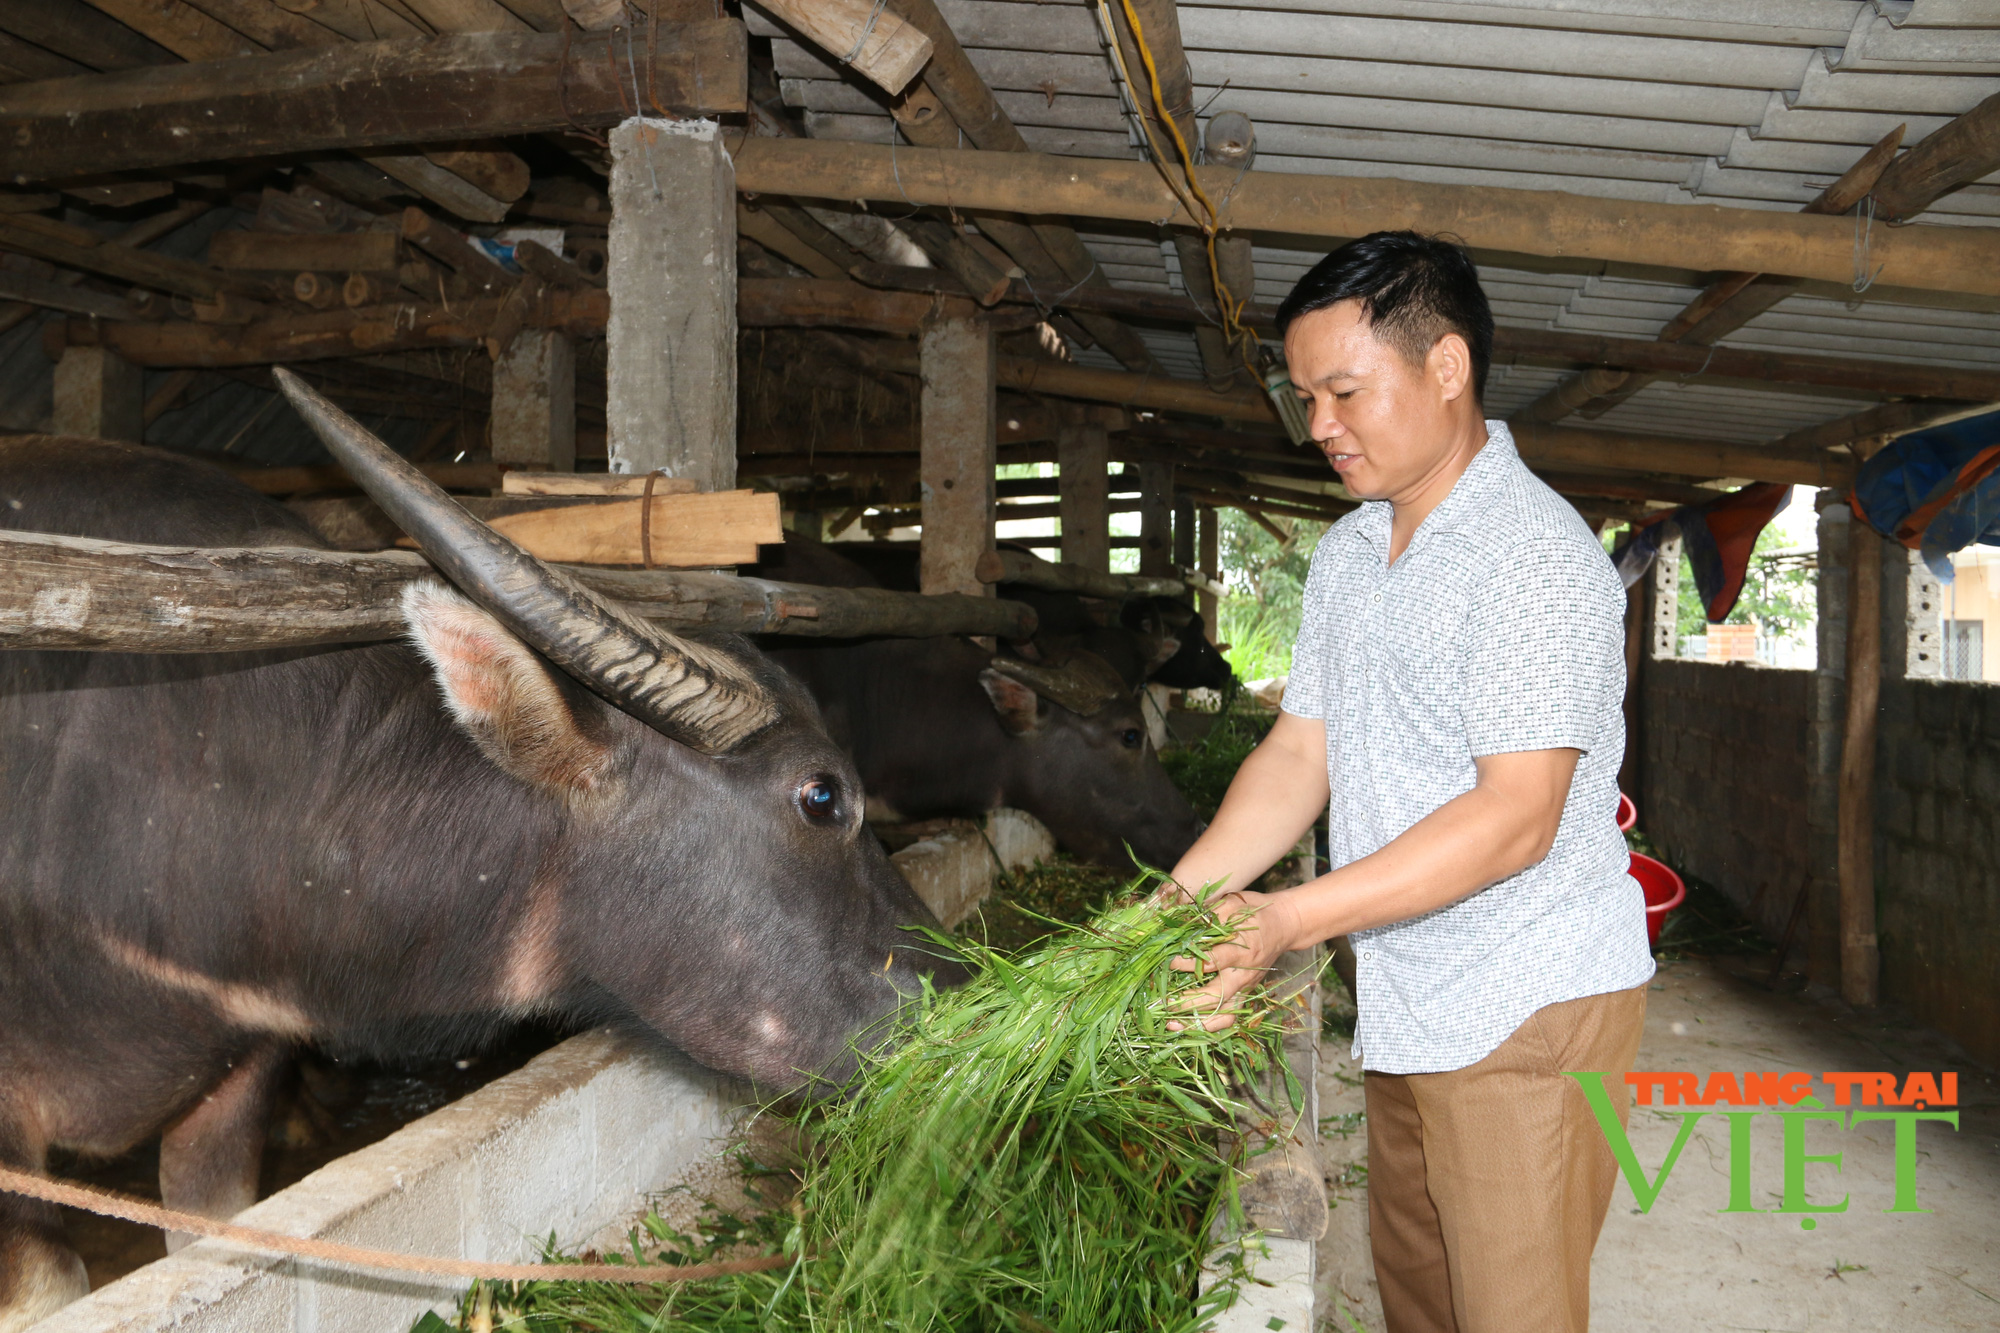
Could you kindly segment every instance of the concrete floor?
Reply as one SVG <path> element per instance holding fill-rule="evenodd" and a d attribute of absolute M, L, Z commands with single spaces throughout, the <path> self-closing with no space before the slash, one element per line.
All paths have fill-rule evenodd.
<path fill-rule="evenodd" d="M 1762 987 L 1768 959 L 1745 958 L 1664 962 L 1653 983 L 1638 1068 L 1651 1071 L 1753 1070 L 1960 1071 L 1960 1129 L 1927 1122 L 1918 1126 L 1916 1186 L 1925 1214 L 1886 1214 L 1893 1194 L 1892 1126 L 1877 1122 L 1843 1130 L 1823 1121 L 1807 1126 L 1806 1153 L 1843 1152 L 1843 1170 L 1809 1164 L 1804 1177 L 1810 1201 L 1829 1204 L 1850 1192 L 1848 1212 L 1819 1215 L 1808 1232 L 1796 1214 L 1720 1214 L 1729 1194 L 1728 1123 L 1715 1115 L 1700 1121 L 1649 1214 L 1620 1178 L 1593 1266 L 1593 1328 L 1600 1333 L 1678 1333 L 1737 1330 L 1927 1333 L 1945 1330 L 2000 1330 L 2000 1083 L 1935 1034 L 1882 1015 L 1861 1018 L 1834 1002 Z M 1322 1043 L 1323 1154 L 1335 1209 L 1320 1251 L 1322 1329 L 1379 1333 L 1384 1327 L 1368 1252 L 1364 1129 L 1359 1074 L 1343 1040 Z M 1629 1135 L 1641 1166 L 1655 1174 L 1681 1126 L 1676 1110 L 1634 1107 Z M 1771 1116 L 1755 1122 L 1752 1159 L 1755 1203 L 1775 1210 L 1782 1186 L 1780 1129 Z M 1815 1095 L 1832 1107 L 1830 1091 L 1816 1082 Z"/>

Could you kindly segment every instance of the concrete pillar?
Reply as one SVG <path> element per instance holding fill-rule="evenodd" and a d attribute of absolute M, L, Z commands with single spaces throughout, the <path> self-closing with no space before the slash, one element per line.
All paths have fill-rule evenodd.
<path fill-rule="evenodd" d="M 996 455 L 997 363 L 992 325 L 975 316 L 934 320 L 920 333 L 922 541 L 920 555 L 920 588 L 924 593 L 953 592 L 986 595 L 992 590 L 975 576 L 978 559 L 993 548 Z"/>
<path fill-rule="evenodd" d="M 610 470 L 617 473 L 661 472 L 694 480 L 702 490 L 727 490 L 735 486 L 737 425 L 736 206 L 733 170 L 716 123 L 702 120 L 672 121 L 634 118 L 611 130 L 610 219 L 607 274 L 611 300 L 607 337 L 607 417 Z"/>
<path fill-rule="evenodd" d="M 1204 505 L 1197 509 L 1197 566 L 1206 578 L 1214 582 L 1220 583 L 1219 544 L 1219 514 L 1213 506 Z M 1203 617 L 1206 634 L 1211 645 L 1219 642 L 1219 605 L 1216 597 L 1205 591 L 1198 593 L 1197 609 Z"/>
<path fill-rule="evenodd" d="M 1682 541 L 1677 531 L 1673 536 L 1662 540 L 1655 559 L 1645 578 L 1648 595 L 1644 606 L 1645 636 L 1644 656 L 1655 659 L 1672 659 L 1678 655 L 1678 634 L 1677 630 L 1680 568 L 1682 552 Z"/>
<path fill-rule="evenodd" d="M 1173 480 L 1173 466 L 1169 463 L 1147 462 L 1140 465 L 1140 506 L 1141 522 L 1139 571 L 1143 574 L 1164 576 L 1169 573 L 1172 555 L 1171 532 Z"/>
<path fill-rule="evenodd" d="M 1108 490 L 1108 435 L 1102 424 L 1084 417 L 1066 418 L 1058 428 L 1057 443 L 1061 554 L 1063 561 L 1099 571 L 1109 571 Z"/>
<path fill-rule="evenodd" d="M 492 384 L 491 446 L 494 462 L 538 470 L 572 473 L 575 469 L 575 348 L 570 336 L 554 330 L 529 329 L 517 333 L 493 367 Z"/>
<path fill-rule="evenodd" d="M 1943 593 L 1938 580 L 1917 552 L 1894 542 L 1883 542 L 1882 616 L 1883 679 L 1943 679 L 1941 606 Z"/>
<path fill-rule="evenodd" d="M 136 442 L 143 440 L 142 371 L 107 348 L 70 346 L 65 347 L 53 375 L 53 428 L 55 433 Z"/>

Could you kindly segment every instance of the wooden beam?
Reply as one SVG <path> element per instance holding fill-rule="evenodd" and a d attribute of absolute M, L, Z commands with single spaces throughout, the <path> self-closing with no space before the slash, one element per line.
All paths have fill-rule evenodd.
<path fill-rule="evenodd" d="M 1552 362 L 1667 373 L 1695 378 L 1748 380 L 1762 383 L 1822 387 L 1898 396 L 1970 400 L 2000 400 L 2000 372 L 1904 364 L 1896 362 L 1631 339 L 1555 330 L 1510 328 L 1495 331 L 1495 363 Z"/>
<path fill-rule="evenodd" d="M 1795 430 L 1775 441 L 1773 448 L 1800 450 L 1848 449 L 1856 458 L 1864 460 L 1896 436 L 1990 410 L 2000 403 L 2000 394 L 1993 400 L 1985 402 L 1942 403 L 1936 402 L 1898 402 L 1882 404 L 1859 413 Z"/>
<path fill-rule="evenodd" d="M 396 273 L 398 264 L 397 234 L 379 230 L 317 234 L 227 230 L 217 232 L 209 242 L 209 263 L 224 270 L 258 270 L 291 274 L 302 271 Z"/>
<path fill-rule="evenodd" d="M 399 599 L 406 584 L 438 577 L 431 565 L 415 552 L 345 552 L 295 548 L 208 549 L 134 545 L 46 534 L 0 531 L 0 648 L 167 653 L 270 649 L 397 639 L 406 632 Z M 970 596 L 930 596 L 885 590 L 806 587 L 711 573 L 607 570 L 576 566 L 565 572 L 636 615 L 674 628 L 834 637 L 982 634 L 1024 639 L 1034 634 L 1035 612 L 1022 603 Z"/>
<path fill-rule="evenodd" d="M 1453 232 L 1477 250 L 1679 268 L 1756 270 L 1848 284 L 1853 279 L 1853 226 L 1849 219 L 1744 208 L 1618 200 L 1549 191 L 1251 171 L 1242 175 L 1213 166 L 1198 171 L 1212 197 L 1230 196 L 1226 220 L 1237 231 L 1327 241 L 1409 226 Z M 833 141 L 746 139 L 736 151 L 738 185 L 745 191 L 954 207 L 969 212 L 1010 210 L 1029 199 L 1046 212 L 1077 217 L 1193 225 L 1150 164 L 1029 154 L 902 148 Z M 1872 243 L 1881 285 L 2000 297 L 2000 228 L 1917 227 L 1876 233 Z"/>
<path fill-rule="evenodd" d="M 1798 450 L 1556 426 L 1519 425 L 1513 431 L 1521 457 L 1530 464 L 1578 464 L 1615 470 L 1711 478 L 1744 478 L 1748 480 L 1827 487 L 1846 487 L 1852 483 L 1855 464 L 1851 458 L 1822 451 Z"/>
<path fill-rule="evenodd" d="M 990 325 L 976 316 L 938 318 L 920 337 L 922 529 L 920 584 L 922 591 L 978 594 L 986 591 L 974 572 L 980 559 L 994 548 L 996 425 L 995 339 Z"/>
<path fill-rule="evenodd" d="M 995 550 L 982 557 L 977 566 L 977 576 L 985 584 L 1016 583 L 1048 591 L 1065 592 L 1106 599 L 1121 599 L 1131 596 L 1184 596 L 1187 590 L 1183 582 L 1177 578 L 1113 573 L 1072 563 L 1047 561 L 1012 550 Z"/>
<path fill-rule="evenodd" d="M 892 95 L 902 92 L 932 56 L 933 44 L 930 38 L 892 12 L 886 14 L 870 0 L 761 0 L 761 5 L 824 50 Z"/>
<path fill-rule="evenodd" d="M 323 47 L 0 87 L 0 140 L 9 144 L 5 170 L 16 183 L 74 175 L 79 162 L 101 172 L 153 168 L 226 158 L 379 147 L 612 125 L 628 116 L 632 92 L 619 86 L 627 67 L 610 50 L 616 34 L 573 34 L 566 61 L 559 34 L 488 32 Z M 743 112 L 746 105 L 746 35 L 734 19 L 659 25 L 659 55 L 650 79 L 657 100 L 679 113 Z"/>
<path fill-rule="evenodd" d="M 1943 195 L 2000 169 L 2000 94 L 1994 94 L 1925 138 L 1883 172 L 1873 188 L 1876 215 L 1887 223 L 1913 219 Z"/>
<path fill-rule="evenodd" d="M 0 215 L 0 247 L 30 255 L 63 267 L 94 273 L 139 286 L 209 301 L 226 292 L 255 297 L 269 294 L 268 285 L 189 261 L 140 249 L 60 221 L 31 214 Z"/>
<path fill-rule="evenodd" d="M 1876 927 L 1874 844 L 1874 778 L 1881 671 L 1881 595 L 1883 543 L 1866 522 L 1854 514 L 1849 523 L 1846 665 L 1846 707 L 1837 788 L 1837 851 L 1842 999 L 1859 1008 L 1872 1007 L 1878 1000 L 1879 954 Z"/>
<path fill-rule="evenodd" d="M 1102 571 L 1109 569 L 1109 441 L 1104 426 L 1073 412 L 1062 423 L 1057 433 L 1059 514 L 1063 560 L 1080 569 Z"/>
<path fill-rule="evenodd" d="M 1746 271 L 1724 272 L 1661 329 L 1660 342 L 1709 346 L 1780 303 L 1802 284 L 1799 279 Z M 1555 421 L 1575 410 L 1590 419 L 1629 399 L 1653 381 L 1655 375 L 1600 371 L 1587 386 L 1574 376 L 1529 407 L 1522 415 L 1532 420 Z M 1839 215 L 1847 212 L 1868 193 L 1893 159 L 1908 127 L 1900 124 L 1871 147 L 1851 167 L 1799 210 L 1805 214 Z"/>

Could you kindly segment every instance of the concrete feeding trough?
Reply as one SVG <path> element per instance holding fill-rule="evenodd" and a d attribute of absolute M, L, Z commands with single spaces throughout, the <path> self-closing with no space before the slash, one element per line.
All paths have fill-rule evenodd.
<path fill-rule="evenodd" d="M 617 1250 L 657 1196 L 681 1184 L 711 1184 L 723 1153 L 752 1107 L 752 1090 L 655 1044 L 600 1029 L 568 1039 L 516 1071 L 275 1193 L 235 1219 L 244 1226 L 395 1252 L 502 1262 L 534 1262 L 552 1234 L 561 1247 Z M 466 1285 L 462 1279 L 370 1273 L 246 1251 L 221 1240 L 203 1240 L 110 1283 L 32 1327 L 41 1333 L 396 1333 L 430 1310 L 452 1313 Z M 1314 1243 L 1326 1224 L 1326 1202 L 1315 1155 L 1318 994 L 1310 955 L 1292 955 L 1287 964 L 1298 1031 L 1286 1040 L 1288 1057 L 1309 1101 L 1288 1142 L 1267 1142 L 1255 1127 L 1243 1200 L 1253 1239 L 1218 1233 L 1203 1289 L 1240 1265 L 1251 1277 L 1237 1303 L 1213 1324 L 1216 1333 L 1312 1327 Z M 1047 829 L 1021 811 L 999 810 L 984 818 L 903 826 L 894 860 L 941 919 L 954 924 L 976 911 L 1001 873 L 1023 872 L 1055 849 Z M 1268 1106 L 1285 1105 L 1282 1074 L 1260 1094 Z"/>
<path fill-rule="evenodd" d="M 645 1210 L 647 1197 L 686 1179 L 716 1157 L 747 1110 L 749 1090 L 666 1051 L 600 1030 L 571 1038 L 516 1071 L 275 1193 L 237 1218 L 245 1226 L 405 1253 L 533 1263 L 551 1232 L 564 1245 L 618 1243 Z M 393 1333 L 429 1310 L 453 1311 L 466 1284 L 460 1279 L 378 1275 L 245 1251 L 218 1240 L 203 1240 L 107 1285 L 34 1326 L 34 1333 Z"/>

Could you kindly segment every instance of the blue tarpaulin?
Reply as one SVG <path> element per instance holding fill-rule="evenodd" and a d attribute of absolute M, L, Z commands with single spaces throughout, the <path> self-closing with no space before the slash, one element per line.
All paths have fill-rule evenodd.
<path fill-rule="evenodd" d="M 1902 435 L 1876 453 L 1859 471 L 1852 496 L 1854 509 L 1880 534 L 1921 552 L 1928 566 L 1944 581 L 1952 580 L 1951 553 L 1975 543 L 2000 545 L 2000 410 Z"/>

